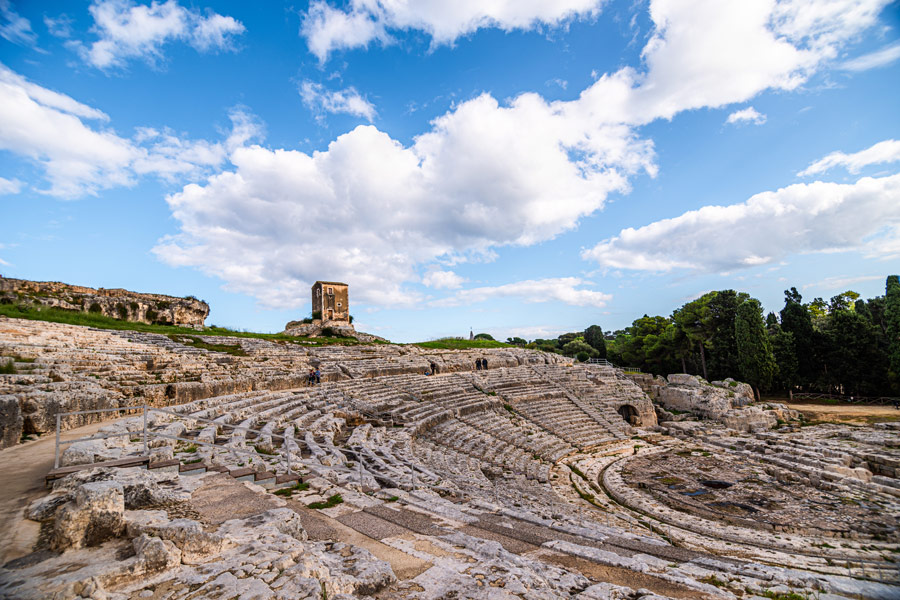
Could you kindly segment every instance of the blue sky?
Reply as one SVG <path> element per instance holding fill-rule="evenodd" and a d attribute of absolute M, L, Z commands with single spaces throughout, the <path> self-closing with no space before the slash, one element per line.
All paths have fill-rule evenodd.
<path fill-rule="evenodd" d="M 286 321 L 309 314 L 309 286 L 317 279 L 347 281 L 357 327 L 402 342 L 487 330 L 495 336 L 549 337 L 598 323 L 607 331 L 624 327 L 643 314 L 664 314 L 708 290 L 734 288 L 758 297 L 769 311 L 783 306 L 783 290 L 794 285 L 810 300 L 853 289 L 868 297 L 883 294 L 885 275 L 900 271 L 900 3 L 883 0 L 666 0 L 611 2 L 592 0 L 461 2 L 319 1 L 305 4 L 99 0 L 89 3 L 0 1 L 0 273 L 6 276 L 203 297 L 212 307 L 208 323 L 261 331 L 280 331 Z"/>

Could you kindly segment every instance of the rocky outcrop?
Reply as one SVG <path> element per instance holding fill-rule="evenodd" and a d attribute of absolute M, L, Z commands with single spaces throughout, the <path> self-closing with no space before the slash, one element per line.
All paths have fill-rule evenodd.
<path fill-rule="evenodd" d="M 165 295 L 140 293 L 121 289 L 96 289 L 57 282 L 41 282 L 0 277 L 0 303 L 40 305 L 76 311 L 96 313 L 112 318 L 142 323 L 174 325 L 198 328 L 202 328 L 210 310 L 208 304 L 193 297 L 180 298 Z"/>
<path fill-rule="evenodd" d="M 290 321 L 286 325 L 282 334 L 301 337 L 347 337 L 356 339 L 361 342 L 368 343 L 376 341 L 387 342 L 384 338 L 370 334 L 356 331 L 353 325 L 346 321 L 338 321 L 315 319 L 314 320 Z"/>
<path fill-rule="evenodd" d="M 743 432 L 763 431 L 775 427 L 779 421 L 786 421 L 798 418 L 798 414 L 781 405 L 768 404 L 761 406 L 749 406 L 754 400 L 753 390 L 748 384 L 735 381 L 730 378 L 708 384 L 695 376 L 687 374 L 670 374 L 666 385 L 660 385 L 661 377 L 653 380 L 655 395 L 661 406 L 659 412 L 660 421 L 680 420 L 692 416 L 719 422 L 731 429 Z"/>

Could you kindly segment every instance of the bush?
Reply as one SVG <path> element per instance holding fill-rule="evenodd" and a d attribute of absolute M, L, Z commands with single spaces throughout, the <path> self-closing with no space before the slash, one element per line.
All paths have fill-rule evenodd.
<path fill-rule="evenodd" d="M 322 318 L 322 314 L 321 311 L 313 311 L 312 314 L 312 319 L 316 320 L 320 320 Z"/>
<path fill-rule="evenodd" d="M 90 305 L 89 310 L 90 313 L 100 313 L 102 312 L 102 308 L 100 304 L 95 302 Z"/>
<path fill-rule="evenodd" d="M 145 314 L 146 319 L 151 322 L 155 322 L 158 316 L 158 314 L 155 310 L 149 309 L 148 309 Z"/>
<path fill-rule="evenodd" d="M 116 310 L 118 314 L 121 319 L 127 319 L 128 315 L 128 311 L 126 306 L 122 303 L 116 303 Z"/>
<path fill-rule="evenodd" d="M 484 333 L 479 333 L 475 335 L 474 334 L 474 339 L 477 340 L 482 340 L 495 341 L 495 340 L 490 334 Z"/>
<path fill-rule="evenodd" d="M 587 352 L 581 351 L 583 352 L 579 352 L 576 356 L 576 359 L 580 362 L 584 362 L 588 361 L 591 357 L 590 356 Z"/>

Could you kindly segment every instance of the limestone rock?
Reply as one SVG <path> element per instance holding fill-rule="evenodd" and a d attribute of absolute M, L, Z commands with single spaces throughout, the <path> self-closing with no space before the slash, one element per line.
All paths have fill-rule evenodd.
<path fill-rule="evenodd" d="M 119 536 L 125 528 L 124 519 L 125 504 L 122 485 L 116 482 L 107 481 L 82 484 L 75 492 L 73 500 L 62 506 L 56 513 L 51 544 L 54 550 L 61 550 L 96 545 L 108 539 Z"/>
<path fill-rule="evenodd" d="M 668 377 L 668 383 L 672 385 L 680 385 L 690 387 L 700 387 L 700 383 L 697 377 L 692 375 L 681 373 L 683 374 L 670 374 Z"/>
<path fill-rule="evenodd" d="M 157 294 L 144 294 L 121 289 L 96 289 L 57 282 L 41 282 L 0 277 L 0 297 L 11 301 L 101 314 L 111 318 L 147 323 L 171 324 L 192 327 L 202 327 L 209 310 L 208 304 L 192 297 L 180 298 Z"/>
<path fill-rule="evenodd" d="M 22 436 L 24 422 L 18 398 L 12 395 L 0 395 L 0 448 L 8 447 L 18 443 Z"/>

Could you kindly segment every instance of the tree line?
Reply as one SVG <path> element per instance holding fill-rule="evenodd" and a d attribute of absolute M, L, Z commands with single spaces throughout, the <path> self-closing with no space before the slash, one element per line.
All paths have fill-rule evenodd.
<path fill-rule="evenodd" d="M 530 343 L 521 338 L 508 338 L 507 343 L 559 353 L 585 360 L 594 357 L 606 358 L 618 366 L 637 367 L 646 372 L 663 375 L 678 372 L 696 374 L 709 381 L 733 377 L 751 384 L 758 393 L 800 391 L 865 396 L 900 395 L 900 280 L 896 274 L 887 277 L 885 295 L 867 299 L 850 290 L 826 300 L 817 298 L 805 303 L 796 288 L 786 289 L 783 309 L 764 316 L 761 303 L 747 294 L 733 290 L 712 291 L 675 309 L 670 316 L 643 316 L 621 331 L 605 332 L 596 324 L 581 332 L 563 334 L 556 339 L 537 339 Z"/>

